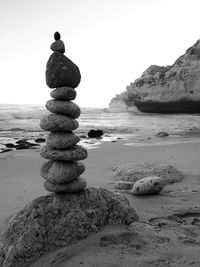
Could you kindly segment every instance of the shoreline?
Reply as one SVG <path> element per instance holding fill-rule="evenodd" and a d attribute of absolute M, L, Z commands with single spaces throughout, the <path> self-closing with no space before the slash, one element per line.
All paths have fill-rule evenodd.
<path fill-rule="evenodd" d="M 190 134 L 174 135 L 170 134 L 169 136 L 165 137 L 156 137 L 156 135 L 152 136 L 144 136 L 136 135 L 128 133 L 122 133 L 110 134 L 104 133 L 103 137 L 97 138 L 91 138 L 87 137 L 87 134 L 80 134 L 76 133 L 80 138 L 79 145 L 81 145 L 87 149 L 93 149 L 98 147 L 104 143 L 115 143 L 121 141 L 127 142 L 126 146 L 127 145 L 138 146 L 149 146 L 170 145 L 182 143 L 198 143 L 200 136 L 199 130 L 190 131 Z M 45 144 L 45 141 L 39 142 L 35 141 L 38 139 L 45 139 L 45 134 L 41 135 L 35 136 L 35 138 L 23 137 L 21 139 L 17 138 L 5 138 L 5 141 L 3 141 L 3 137 L 0 137 L 0 153 L 6 153 L 12 151 L 16 151 L 17 149 L 13 147 L 6 147 L 6 144 L 13 144 L 14 146 L 18 145 L 17 142 L 22 140 L 22 146 L 25 139 L 28 142 L 30 146 L 23 149 L 35 149 Z M 23 148 L 19 149 L 20 150 Z"/>
<path fill-rule="evenodd" d="M 88 183 L 88 187 L 104 187 L 110 190 L 113 190 L 113 168 L 119 165 L 131 162 L 136 164 L 145 163 L 153 163 L 168 164 L 173 166 L 184 173 L 196 175 L 200 174 L 199 166 L 200 150 L 200 143 L 195 142 L 191 143 L 168 144 L 143 146 L 139 146 L 129 145 L 127 141 L 121 140 L 117 140 L 117 142 L 103 142 L 98 146 L 93 149 L 88 149 L 88 158 L 82 162 L 86 165 L 86 170 L 83 176 L 85 177 Z M 34 149 L 20 150 L 7 152 L 0 155 L 0 167 L 1 171 L 0 188 L 0 198 L 1 208 L 0 206 L 1 220 L 5 218 L 21 208 L 34 198 L 48 193 L 42 188 L 43 179 L 40 175 L 40 167 L 45 160 L 39 154 L 39 148 Z"/>

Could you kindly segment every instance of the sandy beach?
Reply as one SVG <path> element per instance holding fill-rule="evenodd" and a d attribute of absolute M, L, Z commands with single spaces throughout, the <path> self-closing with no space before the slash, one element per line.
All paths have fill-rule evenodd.
<path fill-rule="evenodd" d="M 114 190 L 113 168 L 125 163 L 153 163 L 170 164 L 186 175 L 182 182 L 166 186 L 159 195 L 155 195 L 139 197 L 126 194 L 131 204 L 136 210 L 139 216 L 139 221 L 128 227 L 122 226 L 107 226 L 102 231 L 72 245 L 58 250 L 42 257 L 32 266 L 127 266 L 199 266 L 200 262 L 198 251 L 200 240 L 200 207 L 199 203 L 200 181 L 200 169 L 199 165 L 200 143 L 188 143 L 168 145 L 136 146 L 131 145 L 129 141 L 119 140 L 115 142 L 105 142 L 93 149 L 88 149 L 88 158 L 84 161 L 86 168 L 84 175 L 88 182 L 88 187 L 101 187 Z M 31 150 L 11 151 L 0 155 L 0 167 L 1 171 L 0 184 L 0 231 L 4 229 L 9 219 L 29 202 L 39 196 L 47 194 L 42 186 L 43 180 L 40 176 L 40 167 L 44 161 L 39 154 L 39 149 L 29 149 Z M 177 217 L 177 213 L 183 214 Z M 185 218 L 181 222 L 180 218 Z"/>

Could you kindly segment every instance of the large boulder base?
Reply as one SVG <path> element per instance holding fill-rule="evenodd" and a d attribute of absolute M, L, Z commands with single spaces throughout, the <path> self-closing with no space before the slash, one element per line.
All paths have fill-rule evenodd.
<path fill-rule="evenodd" d="M 127 163 L 129 164 L 124 164 L 120 166 L 115 167 L 114 170 L 114 176 L 116 181 L 129 181 L 134 183 L 137 181 L 149 176 L 157 176 L 162 178 L 164 185 L 170 184 L 176 182 L 180 182 L 184 178 L 184 174 L 177 170 L 177 169 L 170 165 L 166 165 L 149 163 L 141 164 L 137 165 L 133 163 Z"/>
<path fill-rule="evenodd" d="M 129 206 L 128 200 L 123 196 L 119 194 L 115 194 L 105 189 L 90 188 L 76 194 L 52 194 L 40 197 L 35 199 L 16 215 L 10 222 L 2 237 L 2 248 L 0 254 L 0 266 L 19 267 L 30 266 L 28 265 L 42 255 L 56 248 L 67 245 L 76 240 L 87 237 L 90 233 L 94 233 L 101 229 L 107 224 L 129 224 L 137 220 L 138 216 L 133 208 Z"/>

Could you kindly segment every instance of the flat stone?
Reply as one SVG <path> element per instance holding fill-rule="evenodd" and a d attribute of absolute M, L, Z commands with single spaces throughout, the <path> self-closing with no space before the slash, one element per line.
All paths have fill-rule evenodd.
<path fill-rule="evenodd" d="M 64 150 L 62 150 L 52 149 L 47 146 L 43 146 L 40 151 L 40 154 L 43 158 L 53 160 L 73 161 L 82 160 L 87 158 L 87 150 L 81 146 L 77 145 L 76 145 L 71 148 Z"/>
<path fill-rule="evenodd" d="M 51 44 L 50 49 L 53 51 L 62 52 L 60 53 L 65 53 L 65 46 L 62 40 L 57 40 Z"/>
<path fill-rule="evenodd" d="M 146 177 L 136 182 L 133 186 L 133 187 L 130 192 L 131 194 L 138 195 L 156 194 L 157 194 L 163 189 L 164 185 L 162 178 L 156 176 L 152 176 L 150 177 Z"/>
<path fill-rule="evenodd" d="M 125 181 L 116 181 L 114 184 L 114 188 L 120 190 L 128 190 L 132 189 L 132 188 L 134 184 L 133 182 Z"/>
<path fill-rule="evenodd" d="M 52 183 L 59 184 L 66 183 L 70 182 L 78 177 L 85 171 L 85 165 L 79 162 L 55 161 L 46 161 L 42 166 L 40 172 L 41 176 L 47 180 Z"/>
<path fill-rule="evenodd" d="M 76 93 L 75 89 L 74 89 L 70 87 L 59 87 L 51 91 L 50 96 L 55 99 L 62 100 L 74 100 L 76 97 L 77 93 Z"/>
<path fill-rule="evenodd" d="M 78 128 L 79 124 L 78 121 L 75 120 L 65 115 L 57 114 L 47 114 L 49 115 L 44 115 L 40 121 L 40 127 L 45 130 L 48 131 L 72 131 Z"/>
<path fill-rule="evenodd" d="M 66 56 L 59 52 L 53 52 L 49 59 L 47 63 L 46 70 L 46 84 L 51 88 L 55 88 L 64 86 L 68 86 L 74 88 L 76 88 L 79 84 L 81 79 L 81 75 L 78 67 L 69 59 Z"/>
<path fill-rule="evenodd" d="M 9 222 L 6 229 L 3 233 L 1 240 L 2 244 L 0 252 L 0 266 L 15 267 L 29 266 L 33 262 L 43 255 L 58 248 L 68 245 L 86 237 L 100 230 L 105 226 L 111 224 L 125 224 L 129 225 L 139 219 L 134 208 L 129 205 L 129 201 L 121 194 L 117 194 L 102 188 L 87 188 L 80 193 L 68 194 L 51 194 L 36 198 L 16 214 Z"/>
<path fill-rule="evenodd" d="M 129 181 L 134 183 L 139 180 L 149 176 L 156 176 L 161 177 L 165 185 L 173 183 L 182 181 L 185 175 L 174 167 L 170 165 L 161 164 L 153 163 L 136 164 L 134 163 L 127 163 L 122 165 L 114 167 L 114 174 L 115 180 L 120 181 Z"/>
<path fill-rule="evenodd" d="M 57 184 L 46 181 L 44 182 L 44 186 L 45 190 L 50 191 L 48 192 L 65 193 L 75 193 L 83 191 L 86 188 L 87 184 L 86 180 L 84 178 L 80 177 L 68 183 Z"/>
<path fill-rule="evenodd" d="M 71 147 L 78 143 L 80 140 L 81 139 L 72 132 L 49 132 L 46 138 L 46 144 L 49 148 L 54 149 L 59 149 L 63 150 Z"/>
<path fill-rule="evenodd" d="M 79 106 L 74 103 L 70 101 L 66 101 L 60 100 L 51 99 L 46 102 L 46 107 L 50 112 L 55 113 L 66 115 L 75 119 L 79 117 L 81 112 Z"/>

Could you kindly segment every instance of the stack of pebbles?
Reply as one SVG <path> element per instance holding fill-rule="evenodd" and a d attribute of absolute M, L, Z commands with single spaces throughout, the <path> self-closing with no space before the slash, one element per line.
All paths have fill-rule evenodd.
<path fill-rule="evenodd" d="M 73 193 L 82 191 L 86 186 L 86 180 L 79 176 L 85 171 L 85 165 L 78 161 L 87 158 L 87 150 L 76 144 L 81 140 L 72 132 L 80 126 L 75 119 L 79 117 L 81 112 L 79 106 L 72 102 L 76 97 L 76 93 L 75 88 L 79 85 L 81 77 L 78 67 L 69 59 L 64 55 L 65 49 L 64 43 L 60 39 L 60 35 L 57 31 L 54 35 L 55 40 L 50 47 L 53 52 L 47 63 L 46 72 L 46 82 L 49 87 L 54 89 L 50 94 L 52 98 L 46 102 L 46 108 L 50 113 L 42 118 L 40 122 L 40 127 L 46 131 L 50 131 L 47 136 L 45 146 L 42 148 L 40 154 L 44 158 L 49 160 L 41 166 L 41 176 L 46 180 L 44 183 L 44 188 L 48 191 L 62 193 Z"/>

